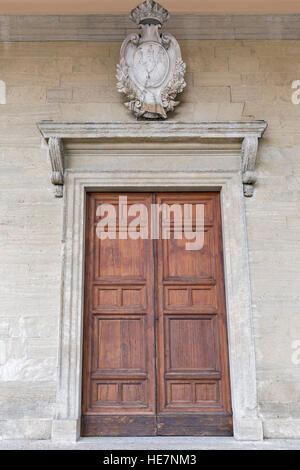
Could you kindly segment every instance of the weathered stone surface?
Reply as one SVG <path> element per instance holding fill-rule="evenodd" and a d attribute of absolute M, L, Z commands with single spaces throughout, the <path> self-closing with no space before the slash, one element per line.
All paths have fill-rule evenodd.
<path fill-rule="evenodd" d="M 265 420 L 264 425 L 264 434 L 266 438 L 270 439 L 275 437 L 279 439 L 283 437 L 287 439 L 296 439 L 299 435 L 300 419 L 282 419 L 278 418 L 276 419 L 269 419 Z"/>
<path fill-rule="evenodd" d="M 19 419 L 46 418 L 51 419 L 53 415 L 55 402 L 55 384 L 48 381 L 37 381 L 37 379 L 30 380 L 2 382 L 0 388 L 0 397 L 1 401 L 6 403 L 6 407 L 1 407 L 0 412 L 0 420 L 11 419 Z"/>
<path fill-rule="evenodd" d="M 50 88 L 50 86 L 47 90 L 47 102 L 50 103 L 61 103 L 68 102 L 72 101 L 72 94 L 73 96 L 72 88 L 64 88 L 58 87 Z"/>
<path fill-rule="evenodd" d="M 36 439 L 49 439 L 51 436 L 51 420 L 47 419 L 19 419 L 15 420 L 13 419 L 0 421 L 0 439 L 29 439 L 27 440 Z"/>

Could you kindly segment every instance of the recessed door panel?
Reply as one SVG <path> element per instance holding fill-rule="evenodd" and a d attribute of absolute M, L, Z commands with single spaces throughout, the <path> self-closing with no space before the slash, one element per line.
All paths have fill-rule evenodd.
<path fill-rule="evenodd" d="M 166 315 L 164 327 L 166 344 L 165 345 L 166 371 L 169 372 L 175 371 L 179 372 L 198 371 L 200 372 L 206 370 L 217 371 L 218 367 L 217 322 L 214 317 L 200 316 L 191 316 L 187 315 L 183 316 L 175 315 L 177 316 Z"/>

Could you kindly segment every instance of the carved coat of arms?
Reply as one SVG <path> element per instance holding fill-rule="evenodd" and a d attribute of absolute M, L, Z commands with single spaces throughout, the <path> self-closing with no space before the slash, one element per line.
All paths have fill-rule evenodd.
<path fill-rule="evenodd" d="M 132 11 L 130 17 L 140 28 L 140 34 L 130 34 L 123 42 L 120 53 L 120 63 L 117 67 L 117 90 L 125 95 L 128 100 L 125 104 L 136 116 L 151 119 L 167 118 L 167 113 L 180 103 L 176 99 L 177 94 L 182 92 L 186 85 L 184 77 L 186 67 L 181 57 L 180 47 L 174 36 L 168 33 L 161 33 L 162 26 L 169 18 L 169 12 L 153 0 L 147 0 Z"/>

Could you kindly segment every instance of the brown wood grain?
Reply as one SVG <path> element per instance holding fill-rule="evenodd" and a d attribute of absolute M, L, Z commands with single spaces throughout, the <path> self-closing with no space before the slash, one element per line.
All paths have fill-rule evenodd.
<path fill-rule="evenodd" d="M 117 209 L 119 193 L 91 193 L 87 195 L 86 252 L 82 422 L 81 435 L 232 435 L 232 424 L 228 358 L 220 203 L 219 192 L 203 193 L 127 193 L 128 205 L 142 203 L 148 207 L 150 225 L 150 202 L 182 205 L 191 203 L 194 224 L 197 204 L 204 204 L 204 245 L 201 250 L 189 251 L 185 249 L 186 240 L 173 237 L 178 225 L 171 212 L 170 239 L 146 240 L 100 240 L 96 235 L 96 226 L 100 219 L 95 213 L 100 203 L 112 203 Z M 160 216 L 160 230 L 162 233 L 162 220 Z M 118 231 L 122 232 L 118 218 Z"/>

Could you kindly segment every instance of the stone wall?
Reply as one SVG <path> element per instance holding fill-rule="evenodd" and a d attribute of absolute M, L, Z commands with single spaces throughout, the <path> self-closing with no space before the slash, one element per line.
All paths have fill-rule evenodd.
<path fill-rule="evenodd" d="M 119 53 L 120 43 L 49 43 L 0 43 L 0 79 L 6 83 L 6 104 L 0 104 L 0 260 L 0 377 L 0 434 L 4 438 L 49 438 L 54 411 L 56 382 L 58 321 L 60 305 L 61 237 L 63 201 L 53 197 L 46 151 L 42 146 L 36 122 L 41 120 L 78 121 L 132 120 L 115 88 L 115 68 Z M 291 82 L 300 78 L 300 41 L 203 40 L 181 42 L 183 57 L 187 64 L 187 88 L 182 97 L 183 103 L 170 118 L 176 120 L 214 120 L 265 119 L 269 126 L 259 150 L 258 177 L 254 198 L 245 200 L 247 214 L 257 367 L 258 396 L 266 437 L 300 437 L 300 364 L 293 364 L 293 341 L 300 340 L 300 132 L 299 127 L 300 107 L 291 103 Z"/>

